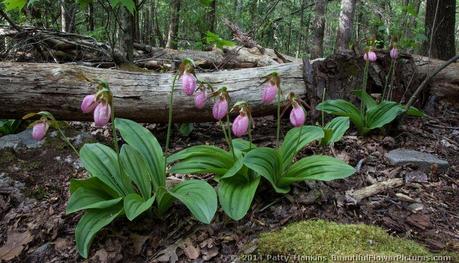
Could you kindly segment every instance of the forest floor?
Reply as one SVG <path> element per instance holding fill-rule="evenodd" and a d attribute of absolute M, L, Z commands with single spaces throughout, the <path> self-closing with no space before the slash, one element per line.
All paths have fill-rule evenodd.
<path fill-rule="evenodd" d="M 324 219 L 344 223 L 363 223 L 380 226 L 392 234 L 414 240 L 434 251 L 459 252 L 459 111 L 440 103 L 431 118 L 409 119 L 395 132 L 364 137 L 357 136 L 353 130 L 334 146 L 334 150 L 313 144 L 302 150 L 301 155 L 321 154 L 334 155 L 355 167 L 360 166 L 359 172 L 344 180 L 321 183 L 314 182 L 297 184 L 289 194 L 281 196 L 274 193 L 271 187 L 264 182 L 259 189 L 251 209 L 245 218 L 237 222 L 231 220 L 220 211 L 211 225 L 203 225 L 194 220 L 185 208 L 177 204 L 163 220 L 146 215 L 133 222 L 123 219 L 117 220 L 98 234 L 91 247 L 90 262 L 163 262 L 172 261 L 185 262 L 192 261 L 231 262 L 240 255 L 253 253 L 257 247 L 257 238 L 261 232 L 273 230 L 292 222 L 308 219 Z M 1 257 L 17 262 L 78 262 L 82 260 L 75 248 L 74 229 L 82 213 L 65 215 L 65 208 L 69 195 L 68 186 L 71 178 L 84 178 L 86 174 L 69 148 L 48 138 L 43 145 L 35 149 L 11 150 L 0 151 L 0 245 L 9 249 Z M 431 153 L 449 161 L 449 168 L 445 171 L 432 167 L 427 171 L 418 171 L 412 166 L 392 166 L 384 156 L 388 151 L 397 148 L 406 148 Z M 176 133 L 173 141 L 175 151 L 191 145 L 205 143 L 225 146 L 221 130 L 213 123 L 196 124 L 192 134 L 186 137 Z M 391 178 L 405 178 L 403 186 L 390 189 L 365 199 L 357 204 L 349 203 L 345 194 L 348 190 L 358 189 Z M 272 117 L 255 118 L 257 126 L 254 133 L 254 141 L 257 145 L 266 146 L 274 144 L 275 123 Z M 72 128 L 83 129 L 94 140 L 109 143 L 109 131 L 94 128 L 87 123 L 71 123 Z M 160 141 L 164 143 L 165 125 L 146 125 Z M 285 122 L 283 133 L 291 127 Z M 202 176 L 212 184 L 211 176 Z M 188 175 L 176 175 L 177 180 Z"/>

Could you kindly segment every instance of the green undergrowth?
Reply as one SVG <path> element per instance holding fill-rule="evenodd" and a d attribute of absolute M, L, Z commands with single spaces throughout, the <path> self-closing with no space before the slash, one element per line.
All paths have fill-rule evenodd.
<path fill-rule="evenodd" d="M 392 236 L 385 232 L 382 228 L 363 224 L 341 224 L 320 220 L 313 220 L 309 221 L 304 221 L 292 224 L 280 230 L 262 234 L 259 240 L 257 255 L 260 261 L 269 262 L 279 260 L 291 262 L 298 261 L 299 257 L 303 257 L 303 261 L 309 257 L 308 260 L 313 260 L 329 262 L 341 261 L 338 257 L 346 257 L 371 255 L 374 257 L 385 257 L 389 256 L 388 261 L 397 261 L 397 256 L 416 256 L 431 257 L 436 256 L 425 248 L 413 241 Z M 284 256 L 282 260 L 279 256 Z"/>

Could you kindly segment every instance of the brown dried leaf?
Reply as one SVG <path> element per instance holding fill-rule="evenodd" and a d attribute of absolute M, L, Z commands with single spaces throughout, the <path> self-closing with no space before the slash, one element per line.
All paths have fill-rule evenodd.
<path fill-rule="evenodd" d="M 193 260 L 197 259 L 200 255 L 200 249 L 194 246 L 192 241 L 190 239 L 186 239 L 184 243 L 182 248 L 185 254 L 189 259 Z"/>
<path fill-rule="evenodd" d="M 30 232 L 28 231 L 21 233 L 13 231 L 7 233 L 7 240 L 5 244 L 1 247 L 0 248 L 0 259 L 7 261 L 12 259 L 20 255 L 25 245 L 26 245 L 33 240 L 33 238 Z"/>

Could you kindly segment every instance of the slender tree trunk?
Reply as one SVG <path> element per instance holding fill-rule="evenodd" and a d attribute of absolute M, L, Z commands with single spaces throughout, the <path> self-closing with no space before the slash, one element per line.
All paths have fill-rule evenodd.
<path fill-rule="evenodd" d="M 428 36 L 428 40 L 424 44 L 424 54 L 429 57 L 447 60 L 454 56 L 456 52 L 455 45 L 455 13 L 456 5 L 455 0 L 427 0 L 426 7 L 426 16 L 425 21 L 426 35 Z"/>
<path fill-rule="evenodd" d="M 76 7 L 75 9 L 74 3 L 70 0 L 61 0 L 60 2 L 61 16 L 60 14 L 61 26 L 61 31 L 64 32 L 69 32 L 69 33 L 74 31 L 75 17 Z"/>
<path fill-rule="evenodd" d="M 337 33 L 335 51 L 338 52 L 348 49 L 352 38 L 353 23 L 356 4 L 356 0 L 341 0 L 341 8 L 339 20 L 339 24 Z"/>
<path fill-rule="evenodd" d="M 181 0 L 170 0 L 172 1 L 171 5 L 170 20 L 168 34 L 166 47 L 168 48 L 177 49 L 178 43 L 177 39 L 179 27 L 179 22 L 180 4 Z"/>
<path fill-rule="evenodd" d="M 93 3 L 89 3 L 88 5 L 87 16 L 88 14 L 87 21 L 87 30 L 90 31 L 94 31 L 95 27 L 94 7 L 94 5 Z"/>
<path fill-rule="evenodd" d="M 317 58 L 323 56 L 323 44 L 325 25 L 325 14 L 327 1 L 325 0 L 315 0 L 315 17 L 313 23 L 314 28 L 312 42 L 311 55 L 311 59 Z"/>
<path fill-rule="evenodd" d="M 134 40 L 134 15 L 129 12 L 126 8 L 122 8 L 121 10 L 122 16 L 122 21 L 121 48 L 128 62 L 133 62 L 133 56 L 134 46 L 133 48 Z"/>

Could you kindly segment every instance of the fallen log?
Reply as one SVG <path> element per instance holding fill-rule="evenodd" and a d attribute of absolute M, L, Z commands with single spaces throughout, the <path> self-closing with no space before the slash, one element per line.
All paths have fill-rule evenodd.
<path fill-rule="evenodd" d="M 2 62 L 0 66 L 0 118 L 20 118 L 30 112 L 45 110 L 53 113 L 58 120 L 90 120 L 93 116 L 81 113 L 80 108 L 81 101 L 85 95 L 94 93 L 94 83 L 85 82 L 83 78 L 107 80 L 114 95 L 114 101 L 117 116 L 145 122 L 167 122 L 167 102 L 174 74 L 168 73 L 151 73 L 92 68 L 76 65 L 40 63 L 20 63 Z M 233 103 L 240 100 L 247 101 L 251 106 L 255 116 L 265 115 L 274 111 L 275 106 L 262 104 L 261 99 L 263 77 L 276 70 L 282 77 L 282 87 L 285 94 L 293 92 L 301 96 L 305 94 L 302 63 L 287 63 L 265 67 L 223 71 L 219 71 L 211 73 L 197 73 L 198 79 L 205 81 L 217 88 L 227 86 Z M 180 83 L 178 80 L 174 100 L 174 121 L 181 122 L 198 122 L 211 120 L 211 102 L 208 102 L 205 109 L 199 110 L 194 107 L 193 97 L 185 96 L 180 90 Z"/>

